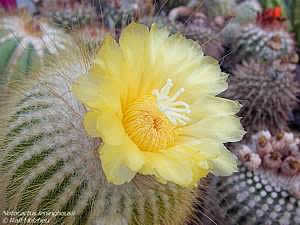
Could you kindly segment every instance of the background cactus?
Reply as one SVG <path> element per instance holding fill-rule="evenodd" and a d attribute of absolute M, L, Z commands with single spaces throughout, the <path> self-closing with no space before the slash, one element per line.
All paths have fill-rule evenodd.
<path fill-rule="evenodd" d="M 2 103 L 6 104 L 1 120 L 0 153 L 0 190 L 0 194 L 5 200 L 5 205 L 1 204 L 0 208 L 22 211 L 74 211 L 76 215 L 67 217 L 59 216 L 55 217 L 45 216 L 40 218 L 51 220 L 49 224 L 83 225 L 87 224 L 100 225 L 137 225 L 141 224 L 154 225 L 182 225 L 192 211 L 192 204 L 197 194 L 196 190 L 181 188 L 172 184 L 161 184 L 153 178 L 144 176 L 137 176 L 132 182 L 121 185 L 115 185 L 108 183 L 103 172 L 97 149 L 101 143 L 100 139 L 88 137 L 82 124 L 83 116 L 86 110 L 71 93 L 70 88 L 72 82 L 79 76 L 87 72 L 91 63 L 91 55 L 84 51 L 80 51 L 75 48 L 58 57 L 51 63 L 43 68 L 37 80 L 28 85 L 20 95 L 13 94 Z"/>
<path fill-rule="evenodd" d="M 99 16 L 101 21 L 104 25 L 106 27 L 112 31 L 116 31 L 114 30 L 120 31 L 120 29 L 130 23 L 135 17 L 136 7 L 137 5 L 133 3 L 130 8 L 123 8 L 121 4 L 124 1 L 113 1 L 103 0 L 105 1 L 94 0 L 93 4 L 95 7 Z"/>
<path fill-rule="evenodd" d="M 298 158 L 300 153 L 299 146 L 299 139 L 295 137 L 292 133 L 280 133 L 272 137 L 269 131 L 262 131 L 252 136 L 250 142 L 235 149 L 240 158 L 242 163 L 239 173 L 227 178 L 215 178 L 211 183 L 211 187 L 207 190 L 214 190 L 209 193 L 211 197 L 215 196 L 215 200 L 219 206 L 214 213 L 220 220 L 225 221 L 229 225 L 262 225 L 293 225 L 300 224 L 300 158 Z"/>
<path fill-rule="evenodd" d="M 44 4 L 41 10 L 42 15 L 46 16 L 51 18 L 54 23 L 64 28 L 69 29 L 74 28 L 72 27 L 77 27 L 88 24 L 96 20 L 97 19 L 97 15 L 95 9 L 87 2 L 78 3 L 80 2 L 74 2 L 69 2 L 64 4 L 56 2 L 49 2 L 48 4 Z"/>
<path fill-rule="evenodd" d="M 242 122 L 247 131 L 251 132 L 266 128 L 275 131 L 287 129 L 288 121 L 293 109 L 298 104 L 297 95 L 300 91 L 299 86 L 294 80 L 294 74 L 288 71 L 281 71 L 275 67 L 271 67 L 267 64 L 258 63 L 254 61 L 245 62 L 241 65 L 237 65 L 233 71 L 233 75 L 229 78 L 229 87 L 224 94 L 227 97 L 231 99 L 240 100 L 243 106 L 239 114 L 242 118 Z"/>
<path fill-rule="evenodd" d="M 234 44 L 238 47 L 233 47 L 235 54 L 235 58 L 239 59 L 247 57 L 252 57 L 267 61 L 271 61 L 292 53 L 295 52 L 295 42 L 291 34 L 284 29 L 280 29 L 263 27 L 257 24 L 249 24 L 241 30 L 241 32 L 237 38 L 237 44 Z"/>
<path fill-rule="evenodd" d="M 202 11 L 205 11 L 209 17 L 213 18 L 217 16 L 231 16 L 233 13 L 234 8 L 238 7 L 235 0 L 202 0 L 204 1 L 199 1 L 198 6 L 199 8 L 204 7 L 204 10 Z"/>
<path fill-rule="evenodd" d="M 156 4 L 158 8 L 165 9 L 167 11 L 171 10 L 171 9 L 181 6 L 186 5 L 190 2 L 195 0 L 157 0 L 155 4 Z"/>
<path fill-rule="evenodd" d="M 300 42 L 300 2 L 296 0 L 293 0 L 292 3 L 292 14 L 291 12 L 292 16 L 291 18 L 292 20 L 292 24 L 294 28 L 294 32 L 295 31 L 298 44 L 299 46 Z"/>
<path fill-rule="evenodd" d="M 55 28 L 42 19 L 34 18 L 24 11 L 12 14 L 5 14 L 0 17 L 0 85 L 19 79 L 18 75 L 28 74 L 31 70 L 36 69 L 43 63 L 44 59 L 48 54 L 57 54 L 59 50 L 63 50 L 70 40 L 70 37 L 62 31 Z"/>
<path fill-rule="evenodd" d="M 225 43 L 225 45 L 229 46 L 232 42 L 233 40 L 237 40 L 237 39 L 241 33 L 242 28 L 243 28 L 249 24 L 255 22 L 258 14 L 262 12 L 262 8 L 258 1 L 256 0 L 251 0 L 249 1 L 244 1 L 232 9 L 232 18 L 227 22 L 225 26 L 222 30 L 220 34 Z"/>
<path fill-rule="evenodd" d="M 179 32 L 177 24 L 171 21 L 170 20 L 166 14 L 161 13 L 161 15 L 151 16 L 146 16 L 140 19 L 139 18 L 139 22 L 148 26 L 149 28 L 153 23 L 157 24 L 157 26 L 161 28 L 165 28 L 169 30 L 172 34 Z"/>
<path fill-rule="evenodd" d="M 190 7 L 179 7 L 173 9 L 168 15 L 170 23 L 175 26 L 177 31 L 184 34 L 188 38 L 192 39 L 198 42 L 201 46 L 205 54 L 216 58 L 220 58 L 224 52 L 223 44 L 220 37 L 220 32 L 224 26 L 225 20 L 222 16 L 217 17 L 213 19 L 211 19 L 203 13 Z"/>
<path fill-rule="evenodd" d="M 108 29 L 107 29 L 102 25 L 98 23 L 92 23 L 90 24 L 89 24 L 75 28 L 72 31 L 73 35 L 87 46 L 92 49 L 100 45 L 104 38 L 106 34 L 110 32 Z"/>
<path fill-rule="evenodd" d="M 233 13 L 234 17 L 233 21 L 239 23 L 239 24 L 243 24 L 252 23 L 256 21 L 257 14 L 258 14 L 262 12 L 262 8 L 258 1 L 256 0 L 248 0 L 243 2 L 238 5 L 233 9 L 234 11 Z"/>

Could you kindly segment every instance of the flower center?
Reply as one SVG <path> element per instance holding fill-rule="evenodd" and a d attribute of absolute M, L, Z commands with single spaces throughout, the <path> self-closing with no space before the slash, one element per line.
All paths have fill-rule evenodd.
<path fill-rule="evenodd" d="M 176 125 L 181 124 L 179 125 L 184 125 L 191 119 L 184 114 L 192 113 L 188 104 L 182 101 L 177 101 L 177 98 L 184 92 L 184 88 L 179 89 L 171 98 L 169 95 L 169 93 L 172 87 L 173 87 L 173 83 L 171 79 L 168 79 L 168 80 L 165 86 L 160 90 L 157 89 L 153 90 L 153 95 L 157 97 L 157 99 L 156 99 L 159 110 L 165 114 L 168 119 L 172 122 L 172 124 Z"/>
<path fill-rule="evenodd" d="M 124 113 L 123 124 L 128 135 L 142 151 L 147 151 L 156 152 L 160 150 L 165 149 L 175 144 L 176 137 L 178 136 L 178 124 L 184 124 L 190 119 L 183 113 L 190 113 L 189 105 L 183 102 L 177 101 L 176 100 L 182 92 L 182 88 L 171 97 L 168 96 L 170 90 L 173 85 L 171 80 L 168 80 L 167 84 L 160 90 L 154 90 L 152 95 L 147 95 L 137 99 L 127 107 Z"/>

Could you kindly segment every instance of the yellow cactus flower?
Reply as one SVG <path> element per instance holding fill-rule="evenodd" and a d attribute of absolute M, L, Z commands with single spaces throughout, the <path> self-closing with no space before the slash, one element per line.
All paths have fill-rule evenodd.
<path fill-rule="evenodd" d="M 85 105 L 88 111 L 85 116 L 84 125 L 88 134 L 94 137 L 102 137 L 103 145 L 98 149 L 104 172 L 108 180 L 114 184 L 122 184 L 133 179 L 137 173 L 154 176 L 161 182 L 172 182 L 185 187 L 196 186 L 200 178 L 212 172 L 218 175 L 228 175 L 237 170 L 236 159 L 224 146 L 225 142 L 239 141 L 244 133 L 239 120 L 235 115 L 240 110 L 240 105 L 236 102 L 215 96 L 227 88 L 226 75 L 222 73 L 218 64 L 213 58 L 204 56 L 199 45 L 178 34 L 172 35 L 165 29 L 159 29 L 154 25 L 149 29 L 144 25 L 133 23 L 123 30 L 118 43 L 109 36 L 106 37 L 100 50 L 95 59 L 94 64 L 87 75 L 83 75 L 73 84 L 72 91 Z"/>

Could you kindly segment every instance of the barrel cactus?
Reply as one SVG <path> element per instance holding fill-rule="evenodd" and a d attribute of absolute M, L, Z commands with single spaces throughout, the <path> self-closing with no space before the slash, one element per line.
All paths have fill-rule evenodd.
<path fill-rule="evenodd" d="M 272 136 L 269 131 L 265 130 L 253 135 L 249 142 L 236 148 L 236 151 L 241 161 L 240 171 L 229 178 L 221 179 L 214 179 L 210 188 L 216 190 L 216 192 L 211 192 L 211 197 L 215 196 L 215 200 L 219 206 L 215 212 L 222 221 L 226 221 L 227 225 L 259 225 L 263 224 L 270 225 L 294 225 L 300 223 L 300 151 L 299 146 L 300 140 L 291 133 L 282 133 Z"/>
<path fill-rule="evenodd" d="M 44 67 L 38 82 L 34 83 L 32 88 L 19 97 L 18 101 L 9 108 L 14 110 L 8 112 L 7 125 L 1 146 L 0 163 L 1 184 L 5 184 L 0 194 L 4 194 L 5 201 L 0 204 L 6 210 L 45 212 L 51 212 L 55 211 L 76 213 L 76 215 L 68 216 L 61 215 L 56 217 L 41 214 L 37 219 L 48 221 L 52 224 L 72 224 L 76 225 L 91 224 L 111 225 L 140 224 L 154 225 L 161 224 L 182 224 L 191 211 L 192 203 L 196 195 L 195 191 L 178 187 L 172 184 L 164 185 L 150 178 L 136 177 L 132 182 L 119 186 L 108 183 L 103 173 L 97 153 L 97 149 L 102 142 L 87 135 L 82 124 L 82 116 L 86 110 L 70 92 L 71 82 L 78 76 L 87 72 L 88 67 L 86 53 L 80 53 L 72 51 L 73 56 L 68 54 L 51 65 Z"/>
<path fill-rule="evenodd" d="M 262 8 L 260 4 L 257 0 L 248 0 L 241 3 L 236 7 L 233 9 L 234 11 L 233 13 L 234 17 L 233 21 L 239 23 L 239 24 L 243 24 L 252 23 L 256 21 L 257 15 L 258 14 L 262 12 Z"/>
<path fill-rule="evenodd" d="M 151 19 L 155 11 L 155 5 L 160 3 L 156 2 L 155 3 L 151 0 L 120 0 L 114 1 L 106 0 L 102 1 L 96 0 L 95 2 L 98 7 L 98 13 L 103 23 L 109 28 L 118 31 L 124 27 L 132 21 L 139 21 L 141 18 L 145 24 L 145 18 L 148 17 Z"/>
<path fill-rule="evenodd" d="M 181 225 L 188 221 L 198 194 L 196 187 L 200 179 L 205 177 L 209 172 L 219 175 L 229 175 L 236 170 L 236 158 L 224 147 L 223 142 L 240 140 L 244 133 L 239 120 L 235 115 L 241 107 L 235 102 L 214 96 L 226 87 L 226 78 L 213 58 L 204 56 L 197 44 L 176 35 L 170 37 L 168 32 L 153 25 L 150 30 L 145 26 L 133 23 L 123 30 L 120 39 L 120 47 L 110 36 L 106 37 L 99 52 L 94 54 L 81 48 L 68 49 L 46 64 L 33 81 L 27 81 L 19 92 L 14 92 L 0 103 L 6 106 L 1 108 L 0 151 L 0 207 L 10 211 L 41 212 L 35 219 L 49 220 L 49 224 L 106 225 Z M 71 216 L 63 215 L 53 216 L 46 213 L 50 212 L 75 212 Z M 98 112 L 108 117 L 95 127 Z M 163 74 L 170 76 L 163 84 L 154 84 Z M 169 50 L 176 48 L 187 55 L 172 54 Z M 114 112 L 118 103 L 122 104 L 122 111 Z M 185 86 L 173 93 L 176 84 Z M 201 81 L 196 84 L 190 81 L 199 77 Z M 202 133 L 200 137 L 188 138 L 198 133 Z M 138 84 L 133 82 L 132 77 L 138 78 Z M 191 77 L 191 64 L 195 71 Z M 221 124 L 215 118 L 221 119 L 225 122 Z M 207 126 L 203 132 L 200 131 L 202 126 Z M 151 85 L 162 88 L 161 90 L 155 89 Z M 141 98 L 132 96 L 141 93 Z M 184 97 L 177 101 L 179 94 Z M 187 101 L 192 105 L 190 111 Z M 172 64 L 174 72 L 169 69 Z M 121 127 L 116 127 L 116 121 Z"/>
<path fill-rule="evenodd" d="M 294 80 L 295 74 L 289 71 L 283 71 L 275 65 L 271 67 L 267 64 L 263 64 L 252 60 L 236 66 L 229 80 L 229 88 L 225 91 L 224 95 L 231 99 L 240 100 L 243 105 L 243 107 L 239 115 L 242 116 L 242 122 L 248 131 L 256 131 L 262 129 L 269 129 L 273 131 L 278 131 L 287 129 L 288 122 L 293 109 L 298 104 L 297 95 L 299 92 L 299 85 Z"/>
<path fill-rule="evenodd" d="M 94 7 L 93 7 L 87 2 L 80 3 L 76 2 L 69 2 L 65 4 L 53 4 L 49 3 L 50 7 L 46 4 L 41 8 L 41 11 L 43 15 L 49 17 L 55 24 L 64 28 L 69 29 L 83 25 L 89 24 L 97 19 L 97 15 Z"/>
<path fill-rule="evenodd" d="M 242 32 L 242 28 L 249 24 L 254 23 L 256 20 L 258 14 L 262 12 L 262 9 L 259 3 L 255 0 L 250 0 L 252 1 L 245 1 L 237 5 L 233 10 L 232 14 L 233 18 L 230 19 L 222 30 L 220 34 L 226 45 L 230 46 L 230 44 L 234 41 L 232 40 L 237 40 L 239 39 Z"/>
<path fill-rule="evenodd" d="M 16 13 L 7 15 L 6 13 L 0 17 L 0 84 L 6 84 L 17 79 L 35 69 L 38 69 L 43 62 L 46 56 L 50 54 L 57 54 L 61 49 L 62 51 L 70 41 L 70 37 L 62 31 L 57 29 L 49 24 L 44 19 L 32 18 L 26 11 Z"/>
<path fill-rule="evenodd" d="M 257 23 L 253 23 L 248 25 L 242 29 L 240 35 L 236 38 L 237 43 L 233 45 L 233 49 L 235 53 L 237 59 L 248 57 L 252 57 L 256 58 L 270 62 L 281 57 L 295 52 L 295 42 L 294 38 L 291 33 L 288 32 L 284 25 L 277 16 L 274 18 L 270 18 L 263 14 L 258 16 Z"/>

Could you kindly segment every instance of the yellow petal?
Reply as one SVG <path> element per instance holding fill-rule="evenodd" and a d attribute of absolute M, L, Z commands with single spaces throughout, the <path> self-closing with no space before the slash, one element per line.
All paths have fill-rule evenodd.
<path fill-rule="evenodd" d="M 193 178 L 192 168 L 188 161 L 182 160 L 182 154 L 170 151 L 163 151 L 155 153 L 151 152 L 145 152 L 145 163 L 143 167 L 140 172 L 146 175 L 155 175 L 159 179 L 163 181 L 169 181 L 179 185 L 187 187 L 191 185 Z"/>
<path fill-rule="evenodd" d="M 161 56 L 161 52 L 160 50 L 169 37 L 169 33 L 167 29 L 160 29 L 154 24 L 151 28 L 148 40 L 145 43 L 147 51 L 145 60 L 146 58 L 147 62 L 144 65 L 143 73 L 141 75 L 142 77 L 139 89 L 139 94 L 142 95 L 151 94 L 153 89 L 160 88 L 166 81 L 168 73 L 160 68 L 159 66 L 163 60 Z"/>
<path fill-rule="evenodd" d="M 108 108 L 113 111 L 120 112 L 121 108 L 120 99 L 120 93 L 118 88 L 118 85 L 111 80 L 105 78 L 100 76 L 94 76 L 89 74 L 87 75 L 82 75 L 78 80 L 73 83 L 72 87 L 72 91 L 76 96 L 79 100 L 89 107 L 97 110 L 103 108 Z"/>
<path fill-rule="evenodd" d="M 89 135 L 93 137 L 101 137 L 101 135 L 97 129 L 98 120 L 99 116 L 99 113 L 95 112 L 87 112 L 84 117 L 84 126 L 88 134 Z"/>
<path fill-rule="evenodd" d="M 140 87 L 142 83 L 143 75 L 145 72 L 145 68 L 149 63 L 148 45 L 149 39 L 149 31 L 146 26 L 141 24 L 132 23 L 126 27 L 122 32 L 120 38 L 120 45 L 125 59 L 126 67 L 124 67 L 123 76 L 123 80 L 126 85 L 128 89 L 128 93 L 126 93 L 127 97 L 127 102 L 130 102 L 135 99 L 138 95 Z"/>
<path fill-rule="evenodd" d="M 97 132 L 99 132 L 100 133 L 104 143 L 106 143 L 112 145 L 120 145 L 125 141 L 127 137 L 125 136 L 127 135 L 124 129 L 122 122 L 122 118 L 119 117 L 115 112 L 107 111 L 103 111 L 100 113 L 98 113 L 97 124 L 97 128 L 96 126 Z M 92 123 L 92 121 L 89 122 Z"/>
<path fill-rule="evenodd" d="M 115 40 L 109 35 L 108 34 L 105 38 L 101 47 L 98 54 L 97 54 L 94 62 L 94 66 L 92 68 L 90 72 L 95 75 L 105 76 L 109 76 L 113 79 L 117 80 L 121 82 L 122 71 L 124 62 L 124 58 L 121 50 L 119 46 Z"/>
<path fill-rule="evenodd" d="M 144 163 L 144 156 L 142 152 L 140 152 L 138 148 L 128 139 L 121 144 L 123 145 L 117 146 L 113 146 L 108 144 L 104 144 L 99 150 L 100 156 L 101 161 L 104 172 L 109 182 L 116 184 L 123 184 L 130 181 L 141 168 Z"/>
<path fill-rule="evenodd" d="M 201 119 L 207 118 L 210 117 L 216 117 L 233 115 L 237 114 L 240 110 L 241 106 L 237 101 L 234 101 L 222 98 L 211 96 L 205 96 L 201 97 L 192 104 L 190 105 L 191 109 L 191 113 L 189 116 L 191 119 L 191 123 L 193 123 Z"/>
<path fill-rule="evenodd" d="M 218 142 L 211 139 L 204 139 L 206 138 L 200 139 L 190 139 L 186 142 L 185 140 L 180 138 L 176 146 L 170 148 L 170 150 L 177 152 L 180 152 L 185 155 L 186 158 L 199 161 L 208 160 L 214 159 L 221 155 L 224 148 L 223 144 L 219 143 Z"/>
<path fill-rule="evenodd" d="M 212 165 L 213 170 L 212 168 L 213 173 L 217 176 L 228 176 L 232 174 L 233 172 L 237 172 L 238 171 L 237 164 L 237 159 L 234 154 L 233 154 L 227 150 L 224 150 L 222 154 L 217 158 L 211 161 L 210 161 Z"/>
<path fill-rule="evenodd" d="M 110 147 L 109 145 L 105 145 L 100 151 L 100 156 L 103 169 L 105 175 L 108 181 L 114 184 L 119 185 L 123 184 L 127 182 L 131 181 L 136 174 L 136 172 L 129 169 L 124 162 L 123 158 L 121 157 L 119 149 L 113 149 L 113 150 L 108 147 Z"/>
<path fill-rule="evenodd" d="M 158 59 L 153 67 L 155 74 L 159 74 L 164 79 L 163 83 L 168 79 L 172 79 L 175 85 L 171 93 L 177 89 L 183 87 L 182 84 L 183 79 L 201 65 L 200 61 L 203 57 L 203 53 L 199 45 L 194 42 L 195 41 L 185 39 L 182 35 L 176 34 L 171 36 L 167 39 L 163 41 L 163 45 L 159 48 L 155 48 L 156 52 L 151 54 L 157 55 L 156 58 Z M 159 84 L 162 85 L 162 83 Z"/>
<path fill-rule="evenodd" d="M 210 171 L 210 170 L 199 167 L 193 167 L 193 181 L 191 185 L 192 186 L 197 186 L 201 178 L 203 178 L 207 176 Z"/>
<path fill-rule="evenodd" d="M 214 140 L 223 142 L 223 143 L 227 142 L 231 142 L 240 141 L 245 133 L 240 123 L 240 119 L 234 116 L 225 116 L 223 117 L 212 117 L 205 118 L 196 123 L 182 128 L 183 135 L 201 139 L 202 138 L 214 139 Z"/>
<path fill-rule="evenodd" d="M 222 92 L 228 88 L 228 84 L 227 82 L 228 74 L 222 73 L 217 61 L 210 57 L 204 57 L 201 61 L 201 65 L 195 70 L 191 73 L 186 75 L 183 80 L 182 78 L 178 84 L 185 88 L 185 91 L 182 97 L 184 101 L 192 102 L 196 100 L 202 95 L 216 95 Z"/>
<path fill-rule="evenodd" d="M 158 25 L 153 24 L 150 31 L 149 46 L 150 62 L 152 65 L 156 65 L 154 64 L 157 63 L 162 59 L 160 57 L 159 59 L 160 50 L 163 45 L 167 40 L 169 36 L 169 31 L 166 29 L 160 29 L 156 26 Z"/>
<path fill-rule="evenodd" d="M 146 44 L 149 39 L 149 32 L 148 28 L 144 25 L 135 23 L 133 22 L 124 29 L 121 34 L 120 39 L 120 45 L 123 52 L 123 54 L 128 64 L 133 65 L 131 66 L 135 65 L 139 67 L 143 67 L 144 66 L 140 64 L 144 59 L 146 51 L 147 53 Z"/>

